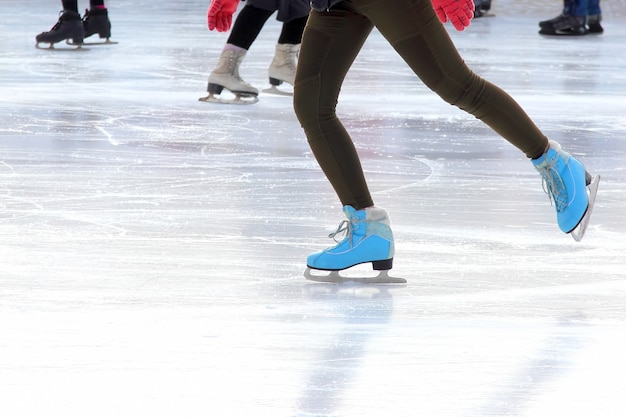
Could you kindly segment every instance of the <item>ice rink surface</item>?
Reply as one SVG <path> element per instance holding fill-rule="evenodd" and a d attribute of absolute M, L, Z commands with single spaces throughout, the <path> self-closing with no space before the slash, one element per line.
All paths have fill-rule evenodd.
<path fill-rule="evenodd" d="M 338 112 L 357 143 L 376 203 L 390 211 L 397 249 L 393 274 L 409 280 L 402 286 L 316 284 L 302 278 L 307 254 L 333 244 L 326 236 L 342 219 L 341 206 L 312 156 L 288 98 L 263 94 L 254 106 L 229 106 L 199 102 L 227 35 L 209 32 L 204 25 L 208 1 L 107 1 L 115 45 L 68 52 L 34 49 L 34 36 L 55 24 L 61 1 L 5 0 L 1 4 L 0 49 L 0 414 L 9 417 L 159 417 L 284 417 L 307 416 L 359 417 L 626 416 L 626 0 L 603 2 L 605 35 L 576 38 L 539 37 L 537 22 L 559 14 L 558 2 L 494 0 L 495 17 L 476 19 L 466 32 L 451 34 L 472 69 L 511 92 L 544 131 L 603 178 L 586 239 L 579 244 L 560 232 L 540 178 L 522 154 L 480 122 L 440 100 L 416 79 L 376 31 L 372 34 L 344 85 Z M 259 89 L 267 87 L 267 71 L 281 26 L 272 18 L 251 49 L 240 73 Z"/>

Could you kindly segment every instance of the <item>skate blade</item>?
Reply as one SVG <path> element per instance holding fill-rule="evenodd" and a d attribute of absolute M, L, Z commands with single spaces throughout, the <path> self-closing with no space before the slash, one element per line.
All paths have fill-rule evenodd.
<path fill-rule="evenodd" d="M 88 51 L 89 49 L 83 47 L 84 44 L 67 44 L 73 47 L 67 47 L 55 48 L 54 43 L 50 43 L 49 45 L 45 47 L 40 45 L 40 43 L 46 43 L 44 42 L 37 42 L 35 46 L 37 49 L 61 52 L 69 51 L 73 52 L 78 51 Z"/>
<path fill-rule="evenodd" d="M 539 34 L 542 35 L 550 37 L 574 37 L 587 35 L 590 32 L 584 32 L 569 30 L 557 30 L 547 29 L 543 28 L 545 29 L 540 29 Z"/>
<path fill-rule="evenodd" d="M 390 277 L 387 270 L 379 271 L 378 275 L 374 277 L 341 276 L 338 271 L 328 271 L 328 274 L 322 275 L 313 274 L 312 269 L 307 267 L 303 275 L 308 280 L 323 283 L 331 283 L 338 284 L 350 282 L 358 283 L 377 284 L 406 284 L 407 282 L 405 278 Z"/>
<path fill-rule="evenodd" d="M 575 241 L 580 242 L 584 236 L 588 226 L 595 202 L 596 197 L 599 185 L 600 177 L 599 175 L 595 175 L 587 187 L 588 199 L 588 207 L 583 217 L 577 227 L 570 233 L 572 237 Z"/>
<path fill-rule="evenodd" d="M 278 88 L 274 85 L 272 85 L 272 86 L 261 91 L 264 93 L 282 96 L 293 96 L 293 92 L 285 91 Z"/>
<path fill-rule="evenodd" d="M 205 97 L 198 98 L 199 101 L 204 102 L 222 104 L 228 104 L 245 105 L 254 104 L 259 101 L 257 96 L 246 96 L 236 95 L 235 98 L 229 99 L 217 97 L 211 93 Z"/>
<path fill-rule="evenodd" d="M 77 44 L 69 40 L 70 39 L 66 40 L 66 44 L 73 46 L 77 46 L 81 45 L 88 46 L 111 45 L 115 45 L 120 43 L 115 41 L 109 41 L 111 40 L 107 38 L 107 39 L 101 42 L 84 42 L 81 44 Z"/>

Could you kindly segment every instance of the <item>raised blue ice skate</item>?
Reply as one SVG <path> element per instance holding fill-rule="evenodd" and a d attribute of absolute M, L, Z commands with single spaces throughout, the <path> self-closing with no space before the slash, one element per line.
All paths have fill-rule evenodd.
<path fill-rule="evenodd" d="M 575 240 L 580 241 L 585 233 L 597 191 L 599 175 L 592 179 L 591 176 L 580 162 L 570 155 L 563 151 L 558 143 L 550 141 L 550 146 L 547 152 L 539 158 L 531 161 L 542 177 L 545 191 L 551 198 L 556 210 L 558 226 L 565 233 L 571 233 Z"/>
<path fill-rule="evenodd" d="M 394 252 L 394 241 L 387 212 L 383 208 L 373 207 L 361 210 L 356 210 L 350 206 L 344 206 L 343 210 L 348 220 L 342 221 L 336 231 L 328 236 L 334 238 L 341 233 L 345 233 L 345 237 L 335 246 L 313 254 L 307 258 L 307 270 L 304 277 L 318 281 L 331 282 L 346 280 L 349 278 L 342 278 L 337 274 L 321 277 L 311 275 L 310 270 L 338 271 L 347 269 L 359 264 L 371 263 L 374 270 L 382 272 L 375 278 L 362 278 L 349 280 L 362 281 L 367 280 L 374 283 L 403 283 L 407 281 L 401 278 L 390 278 L 386 272 L 392 268 Z"/>

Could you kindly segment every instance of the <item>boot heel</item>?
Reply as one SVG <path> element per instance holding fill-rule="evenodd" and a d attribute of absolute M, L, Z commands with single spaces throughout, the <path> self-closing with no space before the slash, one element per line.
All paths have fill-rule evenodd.
<path fill-rule="evenodd" d="M 278 78 L 269 77 L 269 81 L 272 86 L 278 86 L 282 84 L 283 82 L 282 80 L 276 79 Z"/>
<path fill-rule="evenodd" d="M 208 83 L 207 91 L 210 93 L 212 93 L 218 95 L 222 92 L 224 87 L 218 84 L 210 83 Z"/>
<path fill-rule="evenodd" d="M 393 258 L 390 258 L 390 259 L 378 261 L 372 261 L 373 270 L 381 271 L 382 270 L 388 270 L 392 269 L 393 262 Z"/>

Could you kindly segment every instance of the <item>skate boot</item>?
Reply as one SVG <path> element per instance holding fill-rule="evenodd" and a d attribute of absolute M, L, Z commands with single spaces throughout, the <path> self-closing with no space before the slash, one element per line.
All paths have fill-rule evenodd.
<path fill-rule="evenodd" d="M 352 206 L 344 206 L 343 211 L 348 220 L 342 221 L 336 231 L 329 236 L 333 238 L 341 233 L 345 233 L 345 238 L 335 246 L 313 254 L 307 257 L 307 269 L 305 273 L 305 278 L 319 281 L 332 282 L 342 279 L 337 273 L 320 278 L 311 274 L 310 270 L 338 271 L 347 269 L 356 265 L 371 262 L 374 270 L 382 272 L 378 277 L 372 278 L 370 282 L 407 282 L 403 279 L 393 278 L 397 281 L 388 281 L 387 271 L 392 268 L 394 252 L 394 241 L 387 212 L 383 208 L 373 207 L 356 211 Z M 363 280 L 352 278 L 352 280 Z"/>
<path fill-rule="evenodd" d="M 574 16 L 562 14 L 555 18 L 548 20 L 539 22 L 540 29 L 539 33 L 545 35 L 577 36 L 588 34 L 588 30 L 586 26 L 586 17 L 582 16 Z"/>
<path fill-rule="evenodd" d="M 491 6 L 491 0 L 475 0 L 474 3 L 475 6 L 474 15 L 475 18 L 481 17 L 489 15 L 488 12 L 490 10 Z"/>
<path fill-rule="evenodd" d="M 268 70 L 269 80 L 271 87 L 263 91 L 265 92 L 284 95 L 292 95 L 292 93 L 287 93 L 276 88 L 284 82 L 293 85 L 294 83 L 297 63 L 297 59 L 300 48 L 300 44 L 276 44 L 275 55 L 271 64 Z"/>
<path fill-rule="evenodd" d="M 85 38 L 89 37 L 97 33 L 100 39 L 105 39 L 105 43 L 114 43 L 109 40 L 111 36 L 111 24 L 108 15 L 108 11 L 106 8 L 102 9 L 98 8 L 86 9 L 83 19 L 83 25 L 85 34 Z"/>
<path fill-rule="evenodd" d="M 596 196 L 599 177 L 592 178 L 581 163 L 573 157 L 562 150 L 558 143 L 550 141 L 549 150 L 539 158 L 530 160 L 542 177 L 544 189 L 553 202 L 556 210 L 558 226 L 565 233 L 571 233 L 575 240 L 579 241 L 583 236 L 586 229 Z"/>
<path fill-rule="evenodd" d="M 62 41 L 71 39 L 72 44 L 78 46 L 82 45 L 84 37 L 84 31 L 80 16 L 78 13 L 70 10 L 64 10 L 60 12 L 60 16 L 58 22 L 52 27 L 50 31 L 41 33 L 36 36 L 36 47 L 39 48 L 39 43 L 50 43 L 49 48 L 54 49 L 54 44 Z"/>
<path fill-rule="evenodd" d="M 587 18 L 588 33 L 594 33 L 596 34 L 603 33 L 603 28 L 600 23 L 602 19 L 602 15 L 599 14 L 595 15 L 589 15 Z"/>
<path fill-rule="evenodd" d="M 234 104 L 251 104 L 257 102 L 258 90 L 248 83 L 243 80 L 239 74 L 239 67 L 246 54 L 246 51 L 224 50 L 221 54 L 216 68 L 209 74 L 207 91 L 209 95 L 200 99 L 200 101 Z M 228 90 L 236 96 L 235 99 L 230 100 L 221 98 L 215 96 L 221 94 L 224 88 Z"/>

